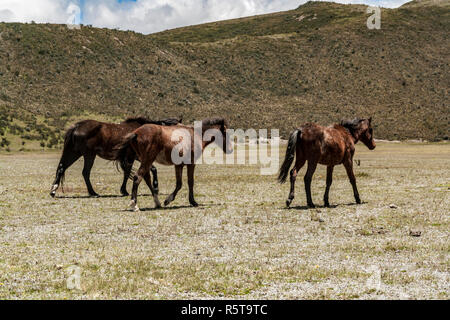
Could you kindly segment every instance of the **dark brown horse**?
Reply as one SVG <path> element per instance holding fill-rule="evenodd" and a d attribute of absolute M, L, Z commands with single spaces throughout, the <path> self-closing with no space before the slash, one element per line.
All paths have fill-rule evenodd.
<path fill-rule="evenodd" d="M 165 207 L 174 200 L 178 192 L 182 186 L 182 174 L 183 168 L 186 164 L 187 169 L 189 192 L 189 201 L 192 206 L 196 207 L 198 205 L 194 198 L 194 173 L 196 160 L 200 157 L 205 147 L 213 142 L 220 146 L 224 152 L 228 154 L 233 152 L 229 138 L 226 133 L 228 125 L 225 119 L 209 119 L 202 121 L 201 133 L 196 131 L 193 126 L 176 125 L 178 126 L 167 127 L 151 124 L 145 125 L 139 128 L 132 133 L 126 136 L 121 146 L 121 150 L 131 147 L 136 154 L 141 165 L 133 179 L 133 186 L 130 205 L 132 210 L 138 211 L 137 200 L 138 187 L 143 178 L 152 192 L 156 208 L 161 207 L 157 194 L 151 184 L 149 171 L 155 161 L 164 165 L 175 165 L 176 185 L 175 190 L 168 196 L 164 203 Z M 214 128 L 218 135 L 206 139 L 206 132 Z"/>
<path fill-rule="evenodd" d="M 327 166 L 326 190 L 324 196 L 324 206 L 329 207 L 328 195 L 332 180 L 333 169 L 335 165 L 343 164 L 353 188 L 354 196 L 357 203 L 360 204 L 361 202 L 357 188 L 355 176 L 353 172 L 353 157 L 355 150 L 355 144 L 360 140 L 371 150 L 375 149 L 376 145 L 373 139 L 373 130 L 371 126 L 372 118 L 367 119 L 355 119 L 351 121 L 342 121 L 341 123 L 326 127 L 311 123 L 307 123 L 293 132 L 290 136 L 284 162 L 281 167 L 278 179 L 281 184 L 285 182 L 291 165 L 296 155 L 296 161 L 294 166 L 290 173 L 290 180 L 291 184 L 290 193 L 286 203 L 288 208 L 294 198 L 295 181 L 299 171 L 308 160 L 308 164 L 306 174 L 304 180 L 308 207 L 315 208 L 311 196 L 311 181 L 318 163 Z"/>
<path fill-rule="evenodd" d="M 84 157 L 84 167 L 82 173 L 90 196 L 98 196 L 91 185 L 90 178 L 90 174 L 95 158 L 98 154 L 102 159 L 117 161 L 124 173 L 123 183 L 120 190 L 122 195 L 128 195 L 126 188 L 127 181 L 130 176 L 136 155 L 131 148 L 126 149 L 119 151 L 114 148 L 122 141 L 123 137 L 143 125 L 150 123 L 169 126 L 177 124 L 182 120 L 172 119 L 167 119 L 159 121 L 153 121 L 140 116 L 136 118 L 129 118 L 120 124 L 106 123 L 93 120 L 86 120 L 78 122 L 67 130 L 65 136 L 63 152 L 56 172 L 56 176 L 51 190 L 50 195 L 54 197 L 59 186 L 63 183 L 66 170 L 77 160 L 82 156 Z M 152 166 L 152 171 L 154 178 L 154 188 L 158 190 L 157 170 Z"/>

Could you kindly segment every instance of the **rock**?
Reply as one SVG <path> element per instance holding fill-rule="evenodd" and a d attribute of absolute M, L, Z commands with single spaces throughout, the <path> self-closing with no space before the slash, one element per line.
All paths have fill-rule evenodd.
<path fill-rule="evenodd" d="M 420 231 L 418 231 L 410 230 L 409 233 L 410 236 L 415 237 L 420 237 L 422 232 Z"/>
<path fill-rule="evenodd" d="M 389 207 L 393 209 L 397 209 L 398 207 L 398 206 L 394 204 L 390 204 Z"/>
<path fill-rule="evenodd" d="M 312 222 L 313 221 L 319 222 L 322 223 L 326 221 L 320 217 L 316 215 L 312 215 L 311 218 Z"/>
<path fill-rule="evenodd" d="M 374 233 L 381 234 L 385 234 L 389 232 L 383 228 L 385 227 L 379 227 L 375 229 L 374 228 Z"/>

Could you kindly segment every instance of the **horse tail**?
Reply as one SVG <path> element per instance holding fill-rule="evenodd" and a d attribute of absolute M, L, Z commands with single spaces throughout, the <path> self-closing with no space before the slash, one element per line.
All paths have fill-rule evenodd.
<path fill-rule="evenodd" d="M 279 183 L 285 183 L 286 180 L 289 172 L 289 170 L 295 157 L 295 154 L 297 143 L 301 137 L 301 131 L 300 129 L 296 129 L 290 135 L 287 148 L 284 161 L 280 169 L 279 175 L 278 178 Z"/>
<path fill-rule="evenodd" d="M 127 148 L 123 148 L 125 149 L 119 150 L 118 158 L 115 161 L 114 159 L 114 164 L 116 168 L 117 171 L 120 172 L 124 171 L 123 167 L 124 168 L 129 164 L 127 160 Z M 132 180 L 136 172 L 135 171 L 132 167 L 128 176 L 128 179 Z"/>
<path fill-rule="evenodd" d="M 130 146 L 130 143 L 137 138 L 137 134 L 133 132 L 124 136 L 121 142 L 112 149 L 116 151 L 117 151 L 117 157 L 115 161 L 114 161 L 117 169 L 119 172 L 121 168 L 125 168 L 127 165 L 127 157 Z M 134 170 L 131 170 L 128 178 L 130 179 L 132 178 L 134 174 Z"/>
<path fill-rule="evenodd" d="M 76 124 L 72 126 L 66 131 L 64 139 L 64 149 L 73 145 L 74 137 L 74 133 L 77 128 L 77 124 Z"/>
<path fill-rule="evenodd" d="M 137 138 L 137 134 L 133 132 L 132 133 L 126 134 L 122 139 L 120 143 L 113 148 L 113 150 L 116 150 L 120 152 L 123 151 L 130 145 L 131 141 L 132 141 Z"/>
<path fill-rule="evenodd" d="M 73 150 L 75 146 L 74 139 L 74 134 L 76 130 L 78 127 L 78 123 L 69 128 L 66 132 L 64 138 L 64 143 L 62 155 L 60 160 L 60 164 L 58 168 L 62 165 L 69 153 Z M 61 170 L 60 175 L 60 185 L 62 188 L 64 193 L 65 170 Z"/>
<path fill-rule="evenodd" d="M 133 132 L 128 134 L 127 134 L 122 138 L 121 142 L 114 147 L 113 150 L 117 152 L 117 160 L 114 161 L 116 165 L 116 167 L 119 171 L 119 164 L 121 168 L 122 167 L 126 167 L 127 155 L 128 148 L 130 147 L 130 143 L 137 138 L 137 134 Z"/>

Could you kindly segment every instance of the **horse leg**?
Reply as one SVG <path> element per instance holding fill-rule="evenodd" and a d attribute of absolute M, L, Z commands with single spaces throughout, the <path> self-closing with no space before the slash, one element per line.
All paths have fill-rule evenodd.
<path fill-rule="evenodd" d="M 158 178 L 157 174 L 157 170 L 155 166 L 152 166 L 150 170 L 151 170 L 153 177 L 153 187 L 156 194 L 160 193 L 159 192 Z"/>
<path fill-rule="evenodd" d="M 128 196 L 129 194 L 126 189 L 126 185 L 131 173 L 133 165 L 134 159 L 135 158 L 131 159 L 125 159 L 124 161 L 120 161 L 120 165 L 124 173 L 123 182 L 121 186 L 120 191 L 123 196 Z"/>
<path fill-rule="evenodd" d="M 189 195 L 189 200 L 190 204 L 194 207 L 197 207 L 198 205 L 194 198 L 194 189 L 193 191 L 194 183 L 194 176 L 195 164 L 189 164 L 187 168 L 188 173 L 188 177 Z"/>
<path fill-rule="evenodd" d="M 290 191 L 289 196 L 286 202 L 287 207 L 289 208 L 294 198 L 295 187 L 295 183 L 297 175 L 300 170 L 303 166 L 305 162 L 306 161 L 302 158 L 297 157 L 296 163 L 295 164 L 293 168 L 290 172 Z"/>
<path fill-rule="evenodd" d="M 155 204 L 155 208 L 161 208 L 161 206 L 160 202 L 158 198 L 158 194 L 151 182 L 151 177 L 149 172 L 148 172 L 144 175 L 144 179 L 150 190 L 154 199 Z"/>
<path fill-rule="evenodd" d="M 137 194 L 139 185 L 141 182 L 144 176 L 148 173 L 148 169 L 144 165 L 142 162 L 140 167 L 133 178 L 133 184 L 131 196 L 130 209 L 136 212 L 139 211 L 139 207 L 137 205 Z"/>
<path fill-rule="evenodd" d="M 73 150 L 69 150 L 65 149 L 63 153 L 57 168 L 55 179 L 53 183 L 50 195 L 55 198 L 56 192 L 64 178 L 65 172 L 73 163 L 81 157 L 81 154 Z"/>
<path fill-rule="evenodd" d="M 344 166 L 346 170 L 348 176 L 353 189 L 355 200 L 357 204 L 361 204 L 361 202 L 358 190 L 357 191 L 356 180 L 353 170 L 353 161 L 352 159 L 348 159 L 350 160 L 344 162 Z"/>
<path fill-rule="evenodd" d="M 164 202 L 164 206 L 166 206 L 170 204 L 175 198 L 179 190 L 181 189 L 182 185 L 182 179 L 183 165 L 179 165 L 175 166 L 176 186 L 173 192 L 173 193 L 170 194 Z"/>
<path fill-rule="evenodd" d="M 304 177 L 305 188 L 307 200 L 307 206 L 311 208 L 315 208 L 315 206 L 312 200 L 311 193 L 311 185 L 312 177 L 316 169 L 317 165 L 317 161 L 313 160 L 308 160 L 308 164 L 307 171 Z"/>
<path fill-rule="evenodd" d="M 326 188 L 324 196 L 324 206 L 326 207 L 330 207 L 329 202 L 329 192 L 332 182 L 332 178 L 334 166 L 331 165 L 327 167 L 326 187 Z"/>
<path fill-rule="evenodd" d="M 98 196 L 98 194 L 94 191 L 90 181 L 90 173 L 95 160 L 96 155 L 94 154 L 87 154 L 89 155 L 84 155 L 84 165 L 82 173 L 83 176 L 90 196 Z"/>

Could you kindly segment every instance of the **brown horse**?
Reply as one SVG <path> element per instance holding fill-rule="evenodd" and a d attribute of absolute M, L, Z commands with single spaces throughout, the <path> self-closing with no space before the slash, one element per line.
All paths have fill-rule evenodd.
<path fill-rule="evenodd" d="M 343 164 L 353 188 L 354 195 L 356 203 L 360 204 L 361 202 L 357 188 L 355 176 L 353 172 L 353 157 L 355 150 L 355 144 L 360 140 L 371 150 L 375 149 L 376 145 L 373 139 L 373 130 L 371 126 L 372 118 L 367 119 L 355 119 L 351 121 L 342 121 L 341 123 L 326 127 L 311 123 L 307 123 L 293 132 L 290 136 L 284 162 L 281 167 L 278 180 L 281 184 L 285 182 L 291 165 L 296 154 L 296 161 L 294 166 L 290 173 L 290 193 L 286 203 L 288 208 L 294 198 L 295 181 L 300 168 L 308 161 L 307 171 L 304 180 L 308 207 L 315 208 L 311 196 L 311 181 L 318 163 L 327 166 L 326 190 L 324 196 L 324 203 L 325 207 L 329 207 L 328 195 L 332 180 L 333 169 L 335 165 Z"/>
<path fill-rule="evenodd" d="M 124 173 L 123 183 L 120 190 L 123 196 L 129 195 L 126 189 L 126 184 L 132 170 L 133 163 L 136 157 L 134 153 L 130 148 L 122 150 L 119 153 L 115 148 L 122 140 L 125 135 L 130 133 L 142 125 L 150 123 L 169 126 L 177 124 L 182 120 L 172 119 L 167 119 L 159 121 L 153 121 L 140 116 L 135 118 L 130 118 L 119 124 L 101 122 L 94 120 L 85 120 L 77 123 L 68 129 L 65 135 L 64 146 L 61 158 L 56 172 L 56 176 L 51 190 L 50 195 L 54 197 L 59 186 L 63 183 L 66 170 L 77 160 L 82 156 L 84 157 L 84 167 L 82 173 L 90 196 L 98 196 L 98 194 L 94 191 L 90 181 L 90 174 L 95 158 L 98 154 L 102 159 L 117 161 Z M 156 168 L 152 167 L 152 171 L 154 178 L 154 189 L 158 188 L 157 172 Z"/>
<path fill-rule="evenodd" d="M 189 192 L 189 201 L 192 206 L 196 207 L 198 205 L 194 198 L 194 171 L 196 162 L 201 155 L 206 146 L 213 142 L 220 146 L 224 152 L 228 154 L 233 152 L 229 138 L 226 133 L 228 126 L 226 119 L 208 119 L 202 121 L 201 134 L 195 130 L 192 126 L 179 125 L 170 127 L 166 127 L 152 124 L 144 125 L 125 137 L 123 143 L 118 147 L 122 150 L 131 146 L 141 164 L 133 179 L 133 185 L 130 205 L 132 210 L 139 211 L 137 204 L 137 193 L 140 182 L 144 179 L 152 192 L 156 208 L 161 207 L 157 194 L 150 183 L 150 176 L 149 171 L 155 161 L 164 165 L 175 165 L 176 185 L 175 190 L 168 196 L 164 203 L 165 207 L 175 199 L 175 198 L 182 185 L 182 174 L 183 168 L 186 164 L 187 169 Z M 215 128 L 217 135 L 207 138 L 205 132 Z"/>

